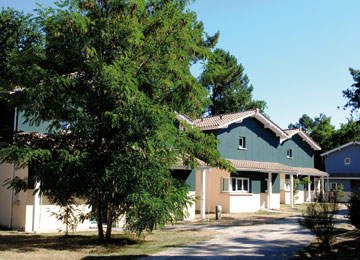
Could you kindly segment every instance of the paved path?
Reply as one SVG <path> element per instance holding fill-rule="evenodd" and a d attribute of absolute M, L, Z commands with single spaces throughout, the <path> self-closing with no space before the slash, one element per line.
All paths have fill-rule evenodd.
<path fill-rule="evenodd" d="M 150 257 L 142 258 L 140 260 L 163 260 L 186 259 L 214 260 L 235 259 L 287 259 L 293 256 L 297 251 L 310 243 L 315 237 L 311 232 L 304 228 L 300 227 L 297 221 L 298 217 L 292 217 L 270 224 L 236 227 L 206 227 L 220 231 L 222 234 L 208 241 L 193 244 L 177 248 L 168 249 Z"/>

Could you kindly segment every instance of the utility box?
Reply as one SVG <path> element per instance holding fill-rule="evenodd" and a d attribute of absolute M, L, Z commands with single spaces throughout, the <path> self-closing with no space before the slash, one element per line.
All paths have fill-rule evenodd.
<path fill-rule="evenodd" d="M 220 205 L 216 205 L 216 220 L 221 220 L 221 218 L 222 206 Z"/>

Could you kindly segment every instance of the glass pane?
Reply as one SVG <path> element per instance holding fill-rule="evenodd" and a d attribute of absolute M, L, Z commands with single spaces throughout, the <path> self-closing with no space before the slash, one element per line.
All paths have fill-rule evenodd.
<path fill-rule="evenodd" d="M 243 181 L 243 189 L 244 191 L 248 191 L 248 181 L 249 180 L 245 179 Z"/>
<path fill-rule="evenodd" d="M 232 191 L 236 191 L 236 179 L 234 178 L 232 178 Z"/>
<path fill-rule="evenodd" d="M 243 190 L 242 187 L 242 180 L 241 179 L 237 179 L 237 190 L 239 191 Z"/>

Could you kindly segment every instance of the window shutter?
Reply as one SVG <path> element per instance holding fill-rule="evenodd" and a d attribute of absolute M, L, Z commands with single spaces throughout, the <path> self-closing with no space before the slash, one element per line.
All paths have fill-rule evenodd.
<path fill-rule="evenodd" d="M 222 191 L 224 192 L 228 192 L 231 190 L 229 189 L 230 183 L 230 179 L 225 177 L 223 178 L 222 179 Z"/>

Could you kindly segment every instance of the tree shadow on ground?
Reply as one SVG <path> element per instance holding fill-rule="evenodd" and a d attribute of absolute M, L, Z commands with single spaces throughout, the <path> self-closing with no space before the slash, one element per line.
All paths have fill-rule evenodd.
<path fill-rule="evenodd" d="M 44 235 L 44 236 L 29 234 L 21 234 L 17 235 L 13 234 L 2 234 L 0 231 L 0 252 L 10 250 L 20 252 L 32 252 L 39 249 L 58 250 L 69 250 L 73 251 L 90 250 L 98 250 L 100 246 L 103 253 L 109 253 L 117 251 L 123 246 L 137 244 L 142 242 L 132 238 L 120 235 L 114 235 L 112 241 L 104 244 L 99 243 L 96 235 L 71 235 L 66 237 L 58 235 Z"/>

